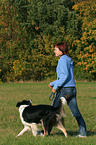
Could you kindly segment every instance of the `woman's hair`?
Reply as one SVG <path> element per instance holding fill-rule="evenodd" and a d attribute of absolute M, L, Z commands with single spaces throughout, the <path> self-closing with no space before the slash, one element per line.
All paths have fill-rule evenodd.
<path fill-rule="evenodd" d="M 68 55 L 69 54 L 68 47 L 66 42 L 58 42 L 60 43 L 56 43 L 55 46 L 59 48 L 60 52 L 61 50 L 64 55 Z"/>

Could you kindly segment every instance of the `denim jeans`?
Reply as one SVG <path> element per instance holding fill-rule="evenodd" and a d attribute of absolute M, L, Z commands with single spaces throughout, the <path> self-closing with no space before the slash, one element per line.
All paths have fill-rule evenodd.
<path fill-rule="evenodd" d="M 53 102 L 52 106 L 57 107 L 59 104 L 60 98 L 63 97 L 65 98 L 72 114 L 76 119 L 79 126 L 79 134 L 81 134 L 85 136 L 86 136 L 86 125 L 84 120 L 79 110 L 77 105 L 76 94 L 76 88 L 74 87 L 69 87 L 67 88 L 60 88 L 57 92 L 56 97 Z"/>

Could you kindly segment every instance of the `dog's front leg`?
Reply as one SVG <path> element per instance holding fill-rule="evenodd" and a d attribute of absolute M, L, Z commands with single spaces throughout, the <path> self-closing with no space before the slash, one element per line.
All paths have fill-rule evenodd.
<path fill-rule="evenodd" d="M 25 126 L 24 128 L 16 137 L 23 135 L 23 133 L 31 129 L 29 128 L 31 127 Z"/>

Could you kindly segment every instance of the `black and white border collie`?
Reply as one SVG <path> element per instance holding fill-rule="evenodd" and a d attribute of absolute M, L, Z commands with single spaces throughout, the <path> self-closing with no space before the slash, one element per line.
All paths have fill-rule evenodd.
<path fill-rule="evenodd" d="M 65 97 L 61 97 L 59 105 L 57 108 L 52 107 L 54 106 L 46 105 L 32 105 L 32 101 L 30 100 L 31 101 L 27 100 L 29 101 L 23 100 L 22 102 L 18 102 L 16 106 L 17 107 L 19 107 L 20 118 L 23 125 L 24 125 L 24 129 L 15 137 L 17 137 L 21 135 L 25 132 L 29 130 L 32 130 L 33 135 L 36 136 L 38 131 L 37 125 L 41 123 L 44 131 L 44 136 L 47 132 L 49 136 L 52 129 L 54 126 L 59 129 L 64 133 L 65 137 L 67 137 L 67 133 L 65 128 L 64 127 L 64 105 L 66 101 L 64 98 Z"/>

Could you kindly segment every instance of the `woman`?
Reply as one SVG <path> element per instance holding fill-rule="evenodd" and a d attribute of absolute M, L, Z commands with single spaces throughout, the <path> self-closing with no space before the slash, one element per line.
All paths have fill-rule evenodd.
<path fill-rule="evenodd" d="M 86 126 L 83 118 L 78 108 L 76 98 L 76 92 L 74 76 L 73 67 L 73 63 L 72 59 L 68 56 L 69 54 L 67 44 L 64 42 L 60 43 L 58 43 L 55 45 L 55 49 L 54 52 L 56 57 L 58 56 L 60 57 L 58 63 L 56 71 L 57 73 L 57 80 L 56 80 L 52 82 L 48 85 L 50 89 L 51 88 L 52 88 L 52 92 L 55 93 L 56 93 L 56 98 L 54 100 L 52 105 L 55 107 L 57 107 L 59 104 L 60 97 L 65 97 L 65 98 L 70 109 L 72 114 L 76 119 L 79 126 L 79 133 L 78 137 L 84 137 L 88 136 L 86 134 Z"/>

